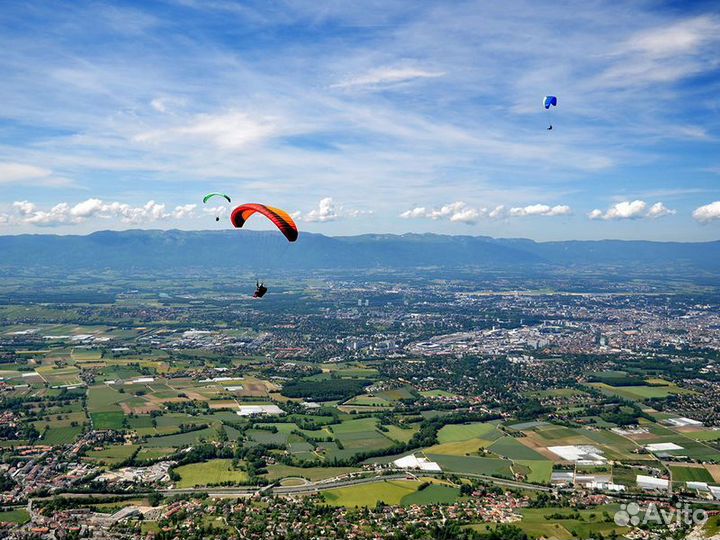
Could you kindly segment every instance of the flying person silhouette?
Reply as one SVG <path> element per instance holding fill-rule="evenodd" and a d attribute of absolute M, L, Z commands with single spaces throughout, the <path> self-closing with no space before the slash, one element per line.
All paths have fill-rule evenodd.
<path fill-rule="evenodd" d="M 254 294 L 253 295 L 254 298 L 261 298 L 265 295 L 268 290 L 266 286 L 265 288 L 264 283 L 256 282 L 256 290 Z"/>

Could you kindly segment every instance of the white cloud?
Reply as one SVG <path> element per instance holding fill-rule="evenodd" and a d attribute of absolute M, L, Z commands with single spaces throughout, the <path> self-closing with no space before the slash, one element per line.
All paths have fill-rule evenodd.
<path fill-rule="evenodd" d="M 708 223 L 712 221 L 720 219 L 720 201 L 716 201 L 699 207 L 693 211 L 692 217 L 696 220 L 702 223 Z"/>
<path fill-rule="evenodd" d="M 662 202 L 657 202 L 651 206 L 647 213 L 647 217 L 652 218 L 657 218 L 669 215 L 673 215 L 676 214 L 676 210 L 667 208 Z"/>
<path fill-rule="evenodd" d="M 683 54 L 691 54 L 710 41 L 717 41 L 720 34 L 720 22 L 715 18 L 707 16 L 701 16 L 677 22 L 673 24 L 640 32 L 631 37 L 624 45 L 625 49 L 635 50 L 656 58 L 674 57 Z"/>
<path fill-rule="evenodd" d="M 54 175 L 52 170 L 45 168 L 22 163 L 10 162 L 0 163 L 0 184 L 13 184 L 36 185 L 55 187 L 66 187 L 72 185 L 72 180 Z"/>
<path fill-rule="evenodd" d="M 304 216 L 303 220 L 310 222 L 322 222 L 333 221 L 337 219 L 338 215 L 332 198 L 326 197 L 321 200 L 317 208 L 310 211 Z"/>
<path fill-rule="evenodd" d="M 499 205 L 489 212 L 488 216 L 492 219 L 499 219 L 503 217 L 505 213 L 505 206 L 503 205 Z"/>
<path fill-rule="evenodd" d="M 185 219 L 193 216 L 195 210 L 197 206 L 196 204 L 185 204 L 187 205 L 178 206 L 173 210 L 172 217 L 175 219 Z"/>
<path fill-rule="evenodd" d="M 643 200 L 634 200 L 632 201 L 622 201 L 617 203 L 612 206 L 605 212 L 599 209 L 592 210 L 588 215 L 589 218 L 595 220 L 618 220 L 627 219 L 656 218 L 676 214 L 675 210 L 667 208 L 661 201 L 654 204 L 648 209 L 648 204 Z"/>
<path fill-rule="evenodd" d="M 277 127 L 274 119 L 268 118 L 251 118 L 248 114 L 240 112 L 230 112 L 225 114 L 211 115 L 201 115 L 189 124 L 139 133 L 133 138 L 137 142 L 149 142 L 186 141 L 208 142 L 222 149 L 237 149 L 265 139 L 277 131 Z"/>
<path fill-rule="evenodd" d="M 201 209 L 204 213 L 211 214 L 217 217 L 225 216 L 228 212 L 228 207 L 219 205 L 220 206 L 210 207 L 205 206 Z"/>
<path fill-rule="evenodd" d="M 418 79 L 435 78 L 445 76 L 444 72 L 428 70 L 410 67 L 385 67 L 372 70 L 362 75 L 351 77 L 339 83 L 332 85 L 333 88 L 369 87 L 403 83 Z"/>
<path fill-rule="evenodd" d="M 101 211 L 103 207 L 103 203 L 100 199 L 92 198 L 77 204 L 71 209 L 70 213 L 74 216 L 80 218 L 88 218 Z"/>
<path fill-rule="evenodd" d="M 418 207 L 411 209 L 401 213 L 399 217 L 406 219 L 411 219 L 424 218 L 429 217 L 428 212 L 425 207 Z"/>
<path fill-rule="evenodd" d="M 448 219 L 453 222 L 459 222 L 469 224 L 474 223 L 481 215 L 485 210 L 479 210 L 471 207 L 466 203 L 462 201 L 456 201 L 456 202 L 445 205 L 438 209 L 431 209 L 429 210 L 424 207 L 417 207 L 406 211 L 400 214 L 400 218 L 408 219 L 427 218 L 435 220 Z"/>
<path fill-rule="evenodd" d="M 319 201 L 318 206 L 304 214 L 299 211 L 290 214 L 295 219 L 307 222 L 327 222 L 334 221 L 345 218 L 355 218 L 374 213 L 369 210 L 347 209 L 342 206 L 337 206 L 332 197 L 325 197 Z"/>
<path fill-rule="evenodd" d="M 164 113 L 167 111 L 166 106 L 165 99 L 163 98 L 156 98 L 151 101 L 151 104 L 152 108 L 159 112 Z"/>
<path fill-rule="evenodd" d="M 28 201 L 15 201 L 12 206 L 21 215 L 29 215 L 33 213 L 36 209 L 35 204 Z"/>
<path fill-rule="evenodd" d="M 720 40 L 720 19 L 708 16 L 700 16 L 640 31 L 626 39 L 614 52 L 621 60 L 602 73 L 601 78 L 606 84 L 621 87 L 654 83 L 670 83 L 716 66 L 716 53 L 712 50 Z"/>
<path fill-rule="evenodd" d="M 481 218 L 498 219 L 510 217 L 539 216 L 557 216 L 568 215 L 572 213 L 571 208 L 566 205 L 551 206 L 542 204 L 536 204 L 523 207 L 513 207 L 508 210 L 504 205 L 499 205 L 493 208 L 473 208 L 461 200 L 436 209 L 428 209 L 424 207 L 417 207 L 406 211 L 400 214 L 400 218 L 409 219 L 425 218 L 434 220 L 447 219 L 453 222 L 474 223 Z"/>
<path fill-rule="evenodd" d="M 93 218 L 107 219 L 118 218 L 122 223 L 137 224 L 149 223 L 169 219 L 185 219 L 193 216 L 197 205 L 189 204 L 175 207 L 172 211 L 166 211 L 166 205 L 150 201 L 143 205 L 135 207 L 125 203 L 116 202 L 106 203 L 99 199 L 91 198 L 76 204 L 72 206 L 65 202 L 57 204 L 49 210 L 39 210 L 36 205 L 28 201 L 16 201 L 12 205 L 22 223 L 40 226 L 77 225 Z"/>
<path fill-rule="evenodd" d="M 573 212 L 570 207 L 566 205 L 557 205 L 552 207 L 544 204 L 536 204 L 523 207 L 514 207 L 510 209 L 509 214 L 514 217 L 535 216 L 556 216 L 569 215 Z"/>

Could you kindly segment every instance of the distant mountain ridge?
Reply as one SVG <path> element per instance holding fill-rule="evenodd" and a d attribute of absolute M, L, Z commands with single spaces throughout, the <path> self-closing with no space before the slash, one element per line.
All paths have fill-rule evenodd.
<path fill-rule="evenodd" d="M 33 235 L 0 236 L 0 267 L 52 267 L 66 269 L 92 269 L 147 270 L 171 267 L 204 268 L 232 268 L 241 265 L 270 265 L 278 261 L 302 269 L 338 269 L 484 266 L 489 267 L 528 267 L 548 265 L 562 267 L 603 265 L 641 265 L 667 268 L 678 267 L 715 271 L 720 270 L 720 241 L 693 243 L 609 240 L 537 242 L 526 239 L 499 239 L 483 236 L 455 236 L 432 234 L 370 234 L 355 236 L 332 237 L 304 232 L 296 244 L 288 246 L 287 242 L 276 241 L 277 234 L 259 231 L 229 231 L 130 230 L 126 231 L 102 231 L 83 236 Z"/>

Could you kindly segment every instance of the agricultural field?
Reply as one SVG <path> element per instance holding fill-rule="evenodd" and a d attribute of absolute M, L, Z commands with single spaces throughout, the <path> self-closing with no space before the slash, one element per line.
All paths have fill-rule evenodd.
<path fill-rule="evenodd" d="M 570 540 L 576 538 L 589 538 L 599 533 L 606 537 L 614 531 L 621 534 L 629 529 L 615 525 L 612 517 L 619 508 L 619 504 L 578 511 L 579 517 L 574 517 L 572 510 L 559 508 L 525 509 L 520 510 L 524 519 L 517 525 L 527 533 L 534 536 L 544 536 L 561 540 Z M 561 516 L 566 514 L 567 518 L 557 517 L 550 519 L 545 518 L 551 514 Z"/>
<path fill-rule="evenodd" d="M 712 476 L 703 466 L 695 467 L 676 465 L 670 465 L 670 470 L 672 474 L 672 480 L 675 482 L 686 482 L 690 481 L 697 482 L 704 482 L 713 483 L 714 481 Z"/>
<path fill-rule="evenodd" d="M 421 484 L 420 488 L 415 492 L 405 496 L 401 500 L 401 504 L 407 506 L 416 504 L 420 505 L 437 504 L 450 504 L 456 501 L 460 495 L 460 489 L 454 486 L 432 483 L 423 488 Z"/>
<path fill-rule="evenodd" d="M 90 460 L 108 465 L 115 465 L 129 459 L 137 451 L 138 447 L 137 445 L 116 445 L 100 450 L 94 450 L 86 452 L 86 457 Z"/>
<path fill-rule="evenodd" d="M 512 473 L 511 468 L 512 462 L 503 459 L 468 456 L 456 456 L 426 453 L 426 455 L 430 460 L 438 463 L 443 469 L 449 472 L 461 472 L 474 474 L 512 478 Z"/>
<path fill-rule="evenodd" d="M 179 488 L 188 488 L 198 486 L 219 485 L 224 483 L 237 484 L 241 484 L 248 481 L 249 477 L 245 470 L 233 468 L 231 459 L 215 459 L 206 462 L 189 464 L 176 468 L 175 472 L 180 476 L 180 480 L 175 484 Z"/>
<path fill-rule="evenodd" d="M 398 505 L 402 503 L 403 498 L 416 492 L 422 482 L 414 480 L 389 480 L 370 484 L 353 486 L 324 491 L 322 495 L 326 503 L 332 506 L 357 507 L 374 507 L 380 500 L 386 504 Z"/>
<path fill-rule="evenodd" d="M 13 510 L 0 510 L 0 522 L 22 524 L 26 523 L 30 520 L 30 516 L 25 509 L 17 509 Z"/>
<path fill-rule="evenodd" d="M 477 438 L 489 441 L 493 441 L 502 437 L 504 435 L 497 428 L 497 424 L 487 423 L 473 423 L 471 424 L 453 424 L 445 426 L 438 432 L 438 442 L 441 444 L 462 441 Z"/>
<path fill-rule="evenodd" d="M 604 383 L 591 383 L 591 386 L 599 390 L 625 398 L 625 399 L 642 401 L 653 398 L 665 398 L 673 394 L 677 394 L 692 393 L 692 391 L 672 385 L 654 386 L 614 386 Z"/>
<path fill-rule="evenodd" d="M 51 427 L 45 431 L 41 440 L 42 443 L 53 446 L 69 444 L 73 443 L 79 436 L 82 431 L 82 426 L 67 426 L 65 427 Z"/>

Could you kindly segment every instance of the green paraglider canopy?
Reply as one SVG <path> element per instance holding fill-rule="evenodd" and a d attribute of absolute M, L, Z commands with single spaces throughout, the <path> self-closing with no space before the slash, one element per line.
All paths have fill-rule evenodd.
<path fill-rule="evenodd" d="M 210 199 L 217 196 L 218 197 L 222 197 L 226 199 L 228 203 L 232 202 L 230 197 L 226 194 L 220 193 L 209 193 L 203 197 L 203 203 L 207 203 Z"/>

